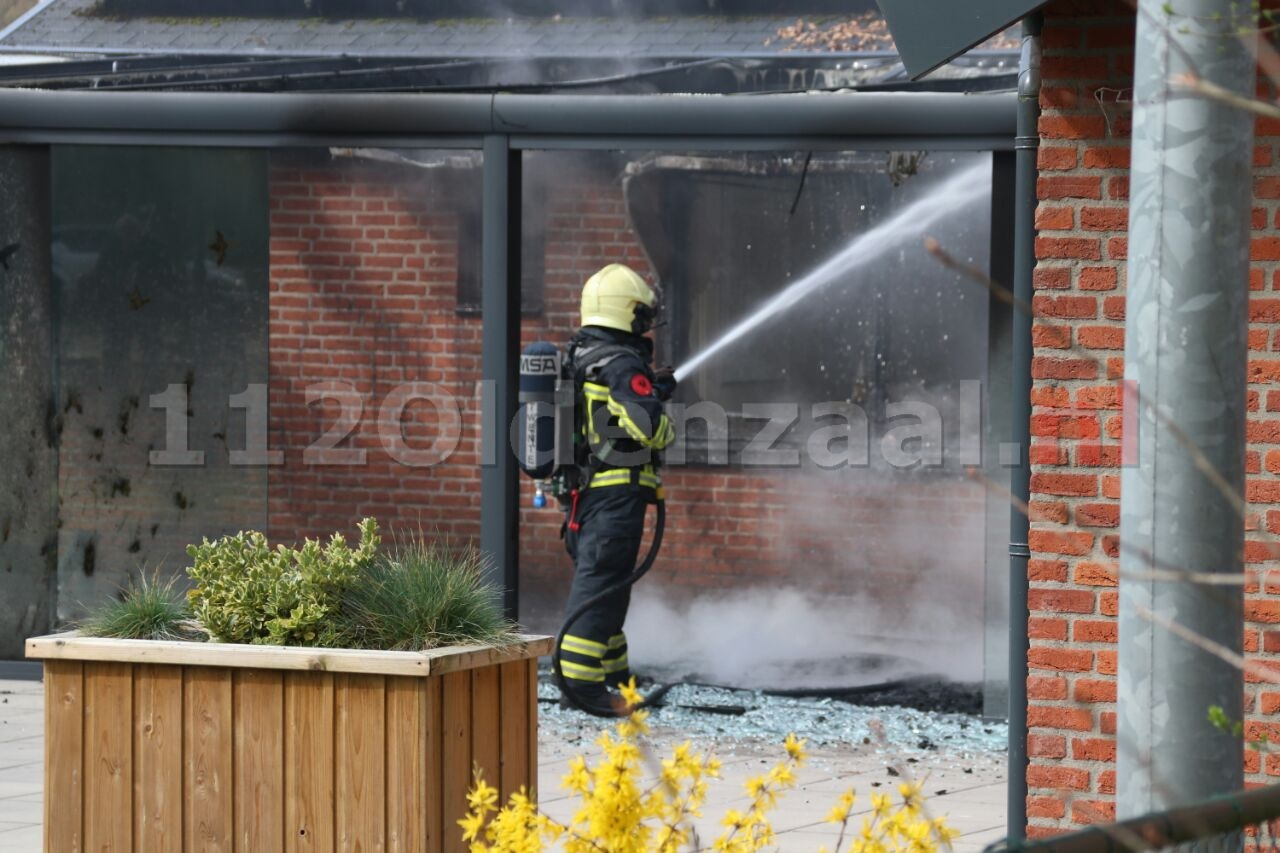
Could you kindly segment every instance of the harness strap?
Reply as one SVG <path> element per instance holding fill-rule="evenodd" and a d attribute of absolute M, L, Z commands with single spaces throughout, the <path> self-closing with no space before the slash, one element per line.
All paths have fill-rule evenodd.
<path fill-rule="evenodd" d="M 641 467 L 612 469 L 594 474 L 589 481 L 589 487 L 593 488 L 606 486 L 631 485 L 657 489 L 660 484 L 660 479 L 653 465 L 646 465 Z"/>

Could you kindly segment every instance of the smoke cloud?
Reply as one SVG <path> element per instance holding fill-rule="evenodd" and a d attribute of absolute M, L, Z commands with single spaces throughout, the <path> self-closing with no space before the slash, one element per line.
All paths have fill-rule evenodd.
<path fill-rule="evenodd" d="M 917 676 L 942 676 L 954 681 L 975 682 L 982 679 L 981 624 L 972 610 L 956 610 L 942 601 L 883 601 L 860 595 L 832 598 L 793 588 L 712 595 L 681 601 L 642 587 L 637 588 L 627 624 L 632 666 L 641 673 L 735 687 L 787 689 L 852 687 Z"/>

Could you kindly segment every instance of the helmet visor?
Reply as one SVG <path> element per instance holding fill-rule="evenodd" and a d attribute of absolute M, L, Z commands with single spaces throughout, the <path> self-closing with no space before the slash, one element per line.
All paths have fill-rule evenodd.
<path fill-rule="evenodd" d="M 632 329 L 633 334 L 642 335 L 650 331 L 653 327 L 656 314 L 654 308 L 646 304 L 637 302 L 634 306 L 633 312 Z"/>

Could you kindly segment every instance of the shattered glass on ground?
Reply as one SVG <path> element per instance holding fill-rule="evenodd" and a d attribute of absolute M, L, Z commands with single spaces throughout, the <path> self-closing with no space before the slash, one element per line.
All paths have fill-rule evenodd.
<path fill-rule="evenodd" d="M 876 695 L 866 694 L 867 703 L 859 704 L 832 697 L 777 696 L 755 691 L 683 684 L 675 686 L 665 698 L 665 706 L 653 709 L 649 724 L 655 736 L 715 741 L 720 747 L 781 742 L 789 732 L 807 739 L 811 748 L 856 746 L 884 754 L 905 755 L 938 752 L 959 758 L 1003 756 L 1007 748 L 1007 725 L 1001 721 L 989 721 L 975 715 L 880 704 Z M 542 671 L 539 680 L 539 724 L 541 737 L 567 741 L 593 740 L 597 733 L 611 726 L 613 721 L 591 717 L 579 711 L 558 707 L 560 693 L 548 671 Z M 945 708 L 947 691 L 932 685 L 920 685 L 918 690 L 898 689 L 898 695 L 907 699 L 906 693 L 941 696 Z"/>

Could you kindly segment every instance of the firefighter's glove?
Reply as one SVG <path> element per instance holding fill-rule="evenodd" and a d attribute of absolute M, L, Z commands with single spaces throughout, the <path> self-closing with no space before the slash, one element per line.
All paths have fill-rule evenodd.
<path fill-rule="evenodd" d="M 664 367 L 655 371 L 653 385 L 655 395 L 664 402 L 670 399 L 675 394 L 678 384 L 672 367 Z"/>

